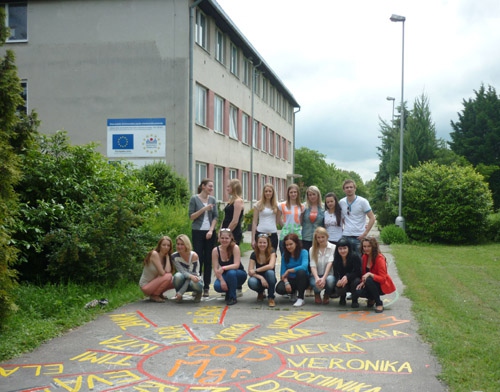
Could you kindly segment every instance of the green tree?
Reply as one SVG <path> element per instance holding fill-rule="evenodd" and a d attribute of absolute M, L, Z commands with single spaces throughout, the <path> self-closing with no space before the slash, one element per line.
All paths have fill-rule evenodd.
<path fill-rule="evenodd" d="M 421 241 L 458 244 L 467 243 L 476 243 L 482 241 L 486 232 L 488 217 L 492 210 L 492 200 L 491 193 L 483 177 L 474 170 L 472 166 L 449 166 L 439 165 L 433 161 L 423 164 L 404 173 L 403 184 L 403 215 L 406 219 L 406 230 L 409 237 Z M 397 197 L 398 188 L 394 182 L 390 192 L 392 197 Z M 397 210 L 397 205 L 392 207 Z"/>
<path fill-rule="evenodd" d="M 458 115 L 458 122 L 451 121 L 451 125 L 454 131 L 450 133 L 452 141 L 448 144 L 454 152 L 465 157 L 475 166 L 481 163 L 488 165 L 495 165 L 500 166 L 500 100 L 494 88 L 490 85 L 487 90 L 483 84 L 477 92 L 474 89 L 475 95 L 474 99 L 463 100 L 463 110 Z"/>

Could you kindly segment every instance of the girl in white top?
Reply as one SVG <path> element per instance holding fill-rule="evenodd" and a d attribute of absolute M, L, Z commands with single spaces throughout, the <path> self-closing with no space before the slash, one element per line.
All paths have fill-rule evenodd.
<path fill-rule="evenodd" d="M 338 198 L 335 193 L 330 192 L 325 195 L 325 208 L 324 225 L 328 233 L 328 240 L 332 243 L 336 245 L 338 241 L 339 241 L 343 234 L 342 219 L 342 210 Z"/>
<path fill-rule="evenodd" d="M 173 250 L 172 241 L 168 236 L 163 236 L 158 242 L 156 248 L 148 253 L 143 263 L 144 264 L 142 274 L 140 278 L 139 285 L 144 294 L 149 296 L 151 302 L 165 302 L 164 292 L 173 288 L 172 266 L 171 255 Z"/>
<path fill-rule="evenodd" d="M 318 227 L 314 233 L 312 246 L 309 252 L 311 274 L 310 275 L 310 284 L 314 291 L 315 299 L 315 304 L 328 304 L 330 296 L 334 289 L 333 262 L 334 258 L 335 246 L 328 241 L 328 233 L 326 229 L 322 227 Z M 324 290 L 323 301 L 321 298 L 321 292 Z"/>
<path fill-rule="evenodd" d="M 270 238 L 273 249 L 277 252 L 278 243 L 277 228 L 277 224 L 279 224 L 280 214 L 278 207 L 276 192 L 273 185 L 267 182 L 263 187 L 261 199 L 255 204 L 254 209 L 252 225 L 252 247 L 255 249 L 259 234 L 267 234 Z"/>
<path fill-rule="evenodd" d="M 280 235 L 280 239 L 279 246 L 281 255 L 284 256 L 284 240 L 285 236 L 292 233 L 297 235 L 302 240 L 302 234 L 301 215 L 305 207 L 300 203 L 299 194 L 299 187 L 295 184 L 290 184 L 287 189 L 287 201 L 279 204 L 279 209 L 283 226 Z"/>

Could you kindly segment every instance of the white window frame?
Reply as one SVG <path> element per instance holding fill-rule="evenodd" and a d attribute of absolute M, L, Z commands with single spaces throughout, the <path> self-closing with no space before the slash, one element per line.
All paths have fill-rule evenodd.
<path fill-rule="evenodd" d="M 215 166 L 214 169 L 214 196 L 217 201 L 223 201 L 224 195 L 223 178 L 224 180 L 224 170 L 223 168 L 219 166 Z"/>
<path fill-rule="evenodd" d="M 258 174 L 256 173 L 254 173 L 252 179 L 252 193 L 251 198 L 252 196 L 252 201 L 254 201 L 258 200 Z"/>
<path fill-rule="evenodd" d="M 246 86 L 250 87 L 250 86 L 252 79 L 252 74 L 251 76 L 252 69 L 252 65 L 250 61 L 246 58 L 244 58 L 243 67 L 243 82 Z"/>
<path fill-rule="evenodd" d="M 231 105 L 230 104 L 229 111 L 229 135 L 231 138 L 238 139 L 238 133 L 237 129 L 238 121 L 238 110 L 235 106 Z"/>
<path fill-rule="evenodd" d="M 276 154 L 275 153 L 274 141 L 275 141 L 274 133 L 275 132 L 270 129 L 268 129 L 268 135 L 269 133 L 268 141 L 269 139 L 268 148 L 268 153 L 272 155 Z"/>
<path fill-rule="evenodd" d="M 276 157 L 281 158 L 281 139 L 279 134 L 277 133 L 275 134 L 276 138 Z"/>
<path fill-rule="evenodd" d="M 196 43 L 208 51 L 208 20 L 205 14 L 199 9 L 196 9 L 196 14 L 195 39 Z"/>
<path fill-rule="evenodd" d="M 235 179 L 239 178 L 237 176 L 237 170 L 235 169 L 229 169 L 229 178 L 230 180 Z"/>
<path fill-rule="evenodd" d="M 195 181 L 197 187 L 205 177 L 206 179 L 208 175 L 208 167 L 206 163 L 200 162 L 197 161 L 195 165 L 196 174 L 195 175 Z"/>
<path fill-rule="evenodd" d="M 262 95 L 261 94 L 261 74 L 255 70 L 254 77 L 254 81 L 253 85 L 254 93 L 258 96 Z"/>
<path fill-rule="evenodd" d="M 252 147 L 254 148 L 258 148 L 258 121 L 254 119 L 253 123 L 252 132 Z"/>
<path fill-rule="evenodd" d="M 291 160 L 292 150 L 291 151 L 292 146 L 291 141 L 288 141 L 287 158 L 287 160 L 290 164 Z"/>
<path fill-rule="evenodd" d="M 225 51 L 225 37 L 223 33 L 219 30 L 217 28 L 216 33 L 215 54 L 216 60 L 223 64 L 225 63 L 225 55 L 224 57 Z"/>
<path fill-rule="evenodd" d="M 0 4 L 1 7 L 4 7 L 5 13 L 5 26 L 10 29 L 10 35 L 6 41 L 7 43 L 26 42 L 28 41 L 28 25 L 27 16 L 28 18 L 27 2 L 15 2 L 13 3 L 6 3 Z"/>
<path fill-rule="evenodd" d="M 200 125 L 206 127 L 207 123 L 207 100 L 208 90 L 202 86 L 196 83 L 196 105 L 195 122 Z"/>
<path fill-rule="evenodd" d="M 236 76 L 239 76 L 239 55 L 238 48 L 232 43 L 231 42 L 230 49 L 230 72 Z"/>
<path fill-rule="evenodd" d="M 262 125 L 261 128 L 261 149 L 263 152 L 267 152 L 267 127 L 264 125 Z"/>
<path fill-rule="evenodd" d="M 242 186 L 242 192 L 243 198 L 244 200 L 248 200 L 248 190 L 249 176 L 249 172 L 245 171 L 243 171 L 242 174 L 242 182 L 241 180 Z"/>
<path fill-rule="evenodd" d="M 242 113 L 242 132 L 241 139 L 243 143 L 248 144 L 249 144 L 249 124 L 250 116 L 245 113 Z"/>
<path fill-rule="evenodd" d="M 268 96 L 269 82 L 267 78 L 263 77 L 262 80 L 262 100 L 267 103 L 268 101 Z"/>
<path fill-rule="evenodd" d="M 223 133 L 224 117 L 224 99 L 218 95 L 214 95 L 214 131 L 219 133 Z"/>

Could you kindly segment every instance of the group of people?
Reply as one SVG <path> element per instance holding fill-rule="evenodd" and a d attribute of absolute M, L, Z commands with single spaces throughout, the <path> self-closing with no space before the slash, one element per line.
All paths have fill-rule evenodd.
<path fill-rule="evenodd" d="M 332 192 L 326 194 L 324 204 L 319 189 L 315 186 L 307 187 L 305 204 L 300 202 L 299 186 L 292 184 L 287 188 L 286 201 L 279 203 L 273 184 L 264 184 L 261 199 L 255 204 L 252 225 L 252 251 L 248 265 L 248 273 L 243 267 L 239 245 L 242 239 L 241 223 L 244 209 L 241 182 L 235 178 L 228 182 L 229 201 L 224 210 L 224 218 L 218 237 L 215 232 L 218 216 L 216 201 L 212 195 L 214 187 L 213 180 L 203 179 L 196 194 L 191 197 L 189 205 L 189 215 L 192 222 L 193 247 L 187 235 L 181 235 L 176 238 L 176 253 L 172 253 L 172 241 L 167 237 L 162 238 L 155 249 L 149 253 L 144 261 L 144 268 L 140 283 L 141 289 L 152 301 L 163 302 L 162 293 L 172 288 L 176 290 L 175 300 L 181 302 L 185 291 L 193 291 L 194 302 L 199 302 L 202 296 L 208 297 L 212 274 L 216 277 L 213 286 L 215 292 L 224 293 L 227 305 L 235 304 L 242 286 L 248 278 L 248 287 L 257 292 L 257 301 L 263 301 L 267 297 L 269 307 L 275 307 L 275 293 L 290 296 L 296 308 L 304 305 L 305 291 L 311 289 L 314 293 L 314 301 L 318 304 L 328 304 L 331 298 L 339 298 L 339 305 L 346 305 L 346 295 L 351 292 L 352 308 L 359 307 L 358 297 L 367 298 L 367 307 L 375 307 L 376 312 L 384 311 L 381 296 L 395 291 L 395 286 L 387 272 L 387 263 L 379 248 L 377 240 L 367 236 L 376 220 L 368 200 L 356 194 L 356 183 L 352 180 L 343 181 L 344 196 L 341 200 Z M 276 274 L 277 248 L 281 254 L 281 263 L 278 280 Z M 277 228 L 281 226 L 280 237 Z"/>

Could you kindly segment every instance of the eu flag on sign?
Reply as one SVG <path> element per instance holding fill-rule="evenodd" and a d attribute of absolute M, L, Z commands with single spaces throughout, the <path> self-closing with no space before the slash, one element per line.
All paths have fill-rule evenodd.
<path fill-rule="evenodd" d="M 134 139 L 133 134 L 116 134 L 112 135 L 112 146 L 113 150 L 127 150 L 134 149 Z"/>

